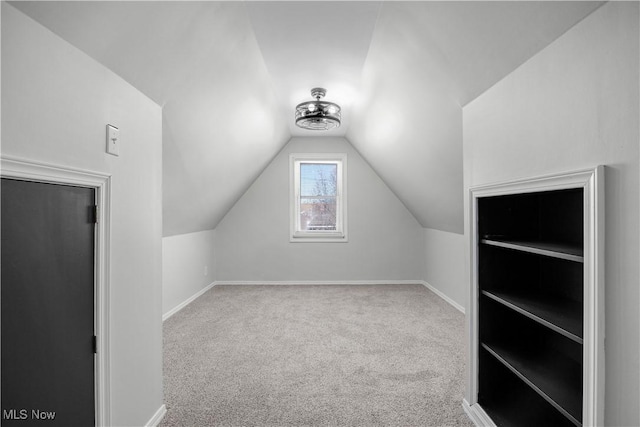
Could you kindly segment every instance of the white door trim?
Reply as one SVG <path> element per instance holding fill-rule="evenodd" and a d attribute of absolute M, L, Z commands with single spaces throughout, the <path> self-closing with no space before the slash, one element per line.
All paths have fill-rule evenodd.
<path fill-rule="evenodd" d="M 111 425 L 110 390 L 110 367 L 109 300 L 110 222 L 111 176 L 107 174 L 78 169 L 8 156 L 0 156 L 0 177 L 29 181 L 53 183 L 94 188 L 96 192 L 98 211 L 98 220 L 96 229 L 95 258 L 95 305 L 94 310 L 95 322 L 94 326 L 97 338 L 97 347 L 95 377 L 96 388 L 95 401 L 96 426 L 101 427 Z"/>

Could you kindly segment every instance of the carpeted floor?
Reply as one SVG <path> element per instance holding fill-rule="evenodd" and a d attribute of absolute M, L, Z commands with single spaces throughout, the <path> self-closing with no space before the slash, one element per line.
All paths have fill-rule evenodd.
<path fill-rule="evenodd" d="M 164 323 L 164 357 L 165 401 L 168 411 L 160 426 L 473 426 L 462 410 L 464 358 L 464 316 L 422 285 L 322 286 L 216 286 Z"/>

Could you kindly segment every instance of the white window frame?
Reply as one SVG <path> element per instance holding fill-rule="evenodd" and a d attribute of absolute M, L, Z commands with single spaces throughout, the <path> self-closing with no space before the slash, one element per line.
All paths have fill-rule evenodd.
<path fill-rule="evenodd" d="M 347 173 L 347 153 L 292 153 L 290 159 L 290 242 L 347 242 Z M 337 164 L 336 222 L 336 230 L 327 231 L 321 230 L 301 230 L 300 223 L 300 167 L 302 163 Z"/>

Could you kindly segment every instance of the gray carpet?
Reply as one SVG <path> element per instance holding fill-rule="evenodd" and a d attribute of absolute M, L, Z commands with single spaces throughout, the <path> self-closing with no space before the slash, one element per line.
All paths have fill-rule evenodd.
<path fill-rule="evenodd" d="M 464 316 L 421 285 L 305 286 L 216 286 L 164 323 L 164 371 L 165 401 L 168 411 L 160 426 L 472 426 L 461 407 L 464 384 Z"/>

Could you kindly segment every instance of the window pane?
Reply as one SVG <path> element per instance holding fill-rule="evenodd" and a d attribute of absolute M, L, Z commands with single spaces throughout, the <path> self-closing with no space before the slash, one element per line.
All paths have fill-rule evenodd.
<path fill-rule="evenodd" d="M 328 164 L 314 163 L 300 163 L 300 196 L 337 196 L 337 164 L 333 163 Z"/>
<path fill-rule="evenodd" d="M 336 231 L 336 197 L 326 196 L 321 197 L 301 197 L 300 202 L 300 227 L 301 231 Z"/>

